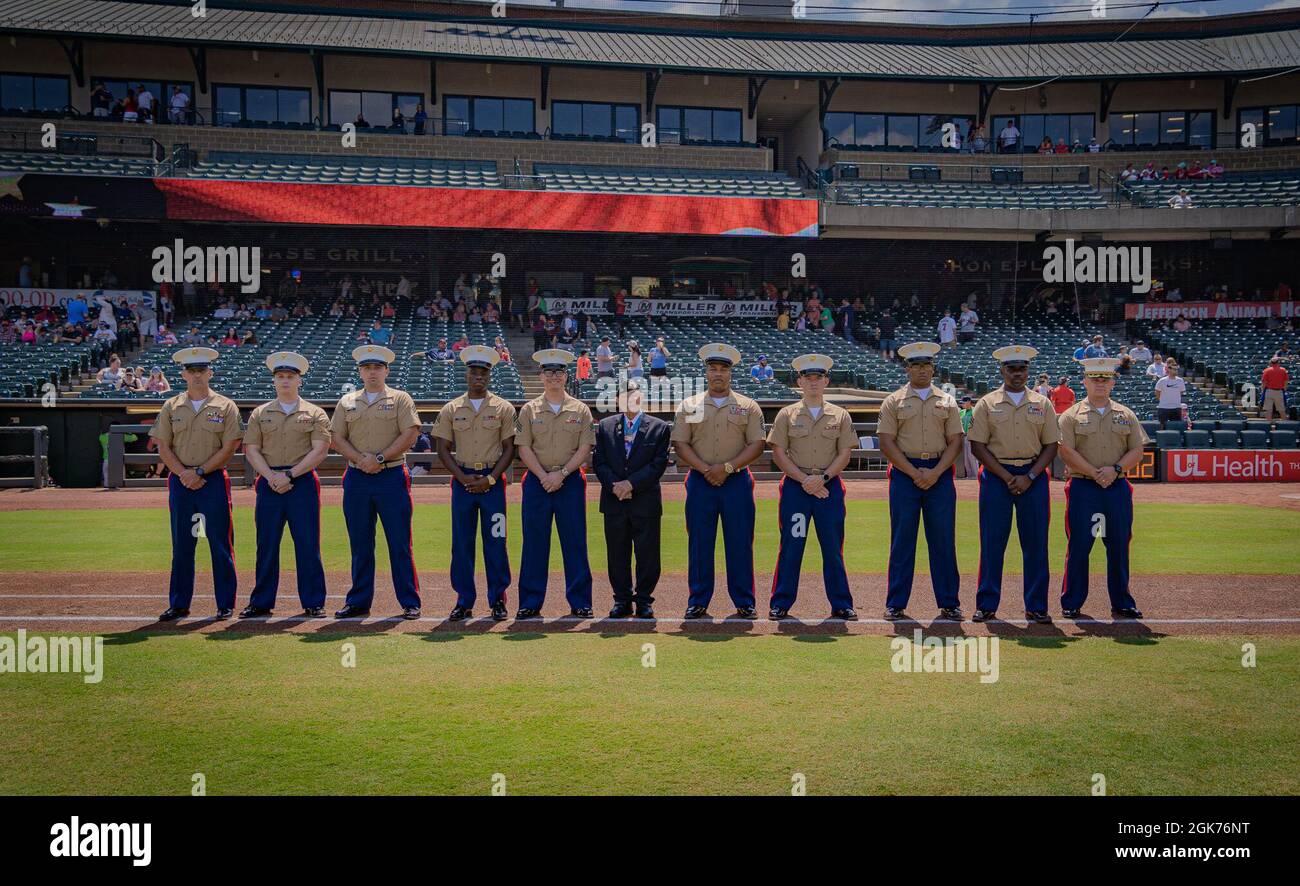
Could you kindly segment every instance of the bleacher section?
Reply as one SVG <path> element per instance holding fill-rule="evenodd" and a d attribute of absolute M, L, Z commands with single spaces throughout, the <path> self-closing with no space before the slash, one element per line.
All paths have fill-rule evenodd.
<path fill-rule="evenodd" d="M 1049 184 L 1001 185 L 985 183 L 957 183 L 910 181 L 886 181 L 864 182 L 841 181 L 834 187 L 834 198 L 837 203 L 866 206 L 1002 209 L 1101 209 L 1107 207 L 1104 196 L 1088 184 Z"/>
<path fill-rule="evenodd" d="M 429 158 L 395 158 L 371 156 L 270 154 L 265 153 L 213 151 L 190 171 L 190 176 L 202 178 L 380 185 L 398 185 L 424 187 L 495 188 L 501 185 L 495 161 L 433 159 Z"/>
<path fill-rule="evenodd" d="M 1300 203 L 1300 170 L 1248 173 L 1230 173 L 1223 178 L 1211 180 L 1131 181 L 1120 186 L 1120 192 L 1128 197 L 1135 206 L 1147 208 L 1161 208 L 1183 188 L 1187 189 L 1195 208 L 1292 205 Z"/>
<path fill-rule="evenodd" d="M 659 169 L 538 163 L 534 165 L 534 174 L 542 180 L 548 190 L 626 193 L 654 193 L 776 198 L 797 198 L 803 195 L 798 181 L 784 174 L 727 170 Z"/>
<path fill-rule="evenodd" d="M 1216 386 L 1229 389 L 1235 397 L 1239 395 L 1243 384 L 1254 384 L 1258 390 L 1261 385 L 1261 374 L 1273 356 L 1284 343 L 1295 343 L 1296 333 L 1259 329 L 1254 320 L 1227 320 L 1201 323 L 1182 333 L 1170 329 L 1148 332 L 1150 341 L 1162 351 L 1176 355 L 1181 362 L 1192 366 L 1195 373 L 1211 378 Z M 1293 406 L 1300 402 L 1300 371 L 1294 361 L 1286 366 L 1291 377 L 1287 389 L 1287 402 Z M 1257 403 L 1262 401 L 1262 391 L 1255 396 Z"/>
<path fill-rule="evenodd" d="M 109 176 L 141 176 L 152 177 L 155 173 L 155 165 L 151 160 L 144 158 L 93 154 L 89 155 L 34 151 L 0 151 L 0 172 L 26 172 L 67 175 L 71 174 Z"/>
<path fill-rule="evenodd" d="M 276 322 L 268 320 L 241 321 L 237 327 L 241 334 L 251 328 L 258 338 L 258 345 L 215 346 L 221 356 L 215 368 L 214 389 L 233 399 L 267 400 L 273 392 L 264 360 L 273 352 L 287 349 L 304 354 L 312 365 L 304 380 L 302 396 L 330 406 L 347 390 L 360 384 L 352 354 L 363 332 L 372 326 L 373 316 L 363 319 L 316 316 Z M 389 346 L 397 356 L 388 380 L 390 386 L 407 391 L 417 400 L 445 400 L 464 392 L 464 368 L 459 362 L 446 364 L 408 358 L 411 353 L 435 347 L 439 338 L 446 338 L 450 346 L 465 332 L 472 344 L 492 345 L 497 335 L 505 335 L 498 323 L 447 323 L 409 316 L 409 306 L 406 315 L 383 323 L 394 332 Z M 505 398 L 517 400 L 524 396 L 518 370 L 513 364 L 501 363 L 493 370 L 492 389 Z M 173 348 L 153 347 L 135 362 L 162 364 L 175 388 L 180 377 L 169 357 Z M 128 394 L 101 384 L 83 393 L 82 397 L 103 398 L 158 399 L 168 395 L 144 393 Z M 229 321 L 209 318 L 197 323 L 202 334 L 220 336 L 233 324 Z"/>
<path fill-rule="evenodd" d="M 45 384 L 52 383 L 57 386 L 66 386 L 80 376 L 92 373 L 106 359 L 111 347 L 100 343 L 87 342 L 82 344 L 45 342 L 38 344 L 16 344 L 0 345 L 0 397 L 38 399 L 46 394 Z"/>

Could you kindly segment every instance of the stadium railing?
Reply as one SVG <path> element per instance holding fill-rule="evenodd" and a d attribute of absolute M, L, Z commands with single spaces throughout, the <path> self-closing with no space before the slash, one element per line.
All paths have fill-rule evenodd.
<path fill-rule="evenodd" d="M 44 488 L 49 482 L 49 441 L 48 428 L 44 426 L 0 426 L 0 437 L 9 438 L 30 436 L 33 450 L 29 453 L 0 454 L 0 465 L 21 464 L 30 464 L 32 468 L 31 476 L 0 477 L 0 488 L 28 487 L 38 489 Z"/>

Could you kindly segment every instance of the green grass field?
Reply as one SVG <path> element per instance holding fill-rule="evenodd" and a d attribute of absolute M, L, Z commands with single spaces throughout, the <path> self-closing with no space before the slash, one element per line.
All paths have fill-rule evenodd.
<path fill-rule="evenodd" d="M 1228 505 L 1143 504 L 1135 516 L 1132 570 L 1139 574 L 1265 574 L 1293 572 L 1300 533 L 1300 511 Z M 0 511 L 0 537 L 5 555 L 0 561 L 0 572 L 167 571 L 171 562 L 167 512 L 153 509 Z M 846 532 L 845 558 L 850 572 L 884 572 L 888 554 L 888 507 L 883 501 L 850 502 Z M 418 505 L 414 522 L 416 562 L 421 572 L 446 572 L 449 565 L 450 512 L 446 506 Z M 682 502 L 665 503 L 662 554 L 664 571 L 685 573 L 688 564 Z M 322 517 L 322 553 L 326 570 L 348 570 L 349 549 L 340 507 L 324 507 Z M 759 573 L 773 569 L 779 540 L 775 500 L 758 501 L 754 562 Z M 977 507 L 972 501 L 958 504 L 957 543 L 959 566 L 966 572 L 977 568 L 979 547 Z M 236 508 L 236 552 L 239 569 L 252 570 L 256 551 L 252 508 Z M 605 548 L 600 514 L 592 501 L 588 513 L 589 557 L 594 570 L 605 569 Z M 1065 553 L 1064 508 L 1057 503 L 1052 515 L 1051 562 L 1062 563 Z M 511 554 L 520 550 L 520 510 L 516 506 L 507 512 Z M 820 569 L 820 550 L 811 537 L 805 555 L 805 569 Z M 1019 546 L 1013 529 L 1007 560 L 1009 572 L 1019 572 Z M 286 531 L 281 560 L 286 569 L 293 568 L 292 542 Z M 552 570 L 563 568 L 557 539 L 552 546 Z M 200 549 L 198 569 L 210 569 L 206 552 Z M 1105 564 L 1101 544 L 1093 549 L 1097 564 Z M 928 572 L 926 557 L 920 552 L 916 569 Z"/>
<path fill-rule="evenodd" d="M 1300 792 L 1300 733 L 1296 731 L 1300 638 L 1258 638 L 1259 667 L 1241 667 L 1241 637 L 1167 639 L 1129 643 L 1095 639 L 1001 642 L 999 682 L 983 685 L 974 674 L 895 674 L 887 637 L 689 637 L 656 635 L 524 635 L 245 636 L 149 636 L 106 647 L 104 682 L 89 687 L 74 675 L 0 677 L 4 716 L 0 793 L 188 793 L 193 773 L 203 773 L 209 793 L 488 793 L 494 772 L 506 776 L 507 793 L 789 793 L 794 772 L 805 774 L 809 793 L 1087 793 L 1100 772 L 1111 794 Z M 356 668 L 341 667 L 342 643 L 356 642 Z M 642 666 L 644 642 L 656 645 L 656 667 Z"/>
<path fill-rule="evenodd" d="M 103 682 L 87 686 L 79 676 L 0 673 L 0 793 L 188 794 L 194 773 L 203 773 L 209 793 L 489 793 L 494 773 L 505 776 L 507 793 L 789 793 L 795 772 L 806 776 L 808 793 L 1088 793 L 1095 773 L 1105 775 L 1109 794 L 1300 793 L 1300 636 L 1024 637 L 1000 640 L 999 681 L 985 685 L 973 674 L 902 674 L 892 671 L 889 636 L 584 633 L 387 633 L 327 625 L 313 634 L 138 632 L 107 637 Z M 1300 513 L 1225 505 L 1150 505 L 1139 508 L 1132 562 L 1137 573 L 1294 574 Z M 37 588 L 44 572 L 101 572 L 108 593 L 114 572 L 165 571 L 169 557 L 165 510 L 0 512 L 0 571 L 28 573 Z M 854 572 L 882 572 L 886 561 L 887 510 L 883 502 L 855 502 L 850 508 L 847 556 Z M 447 508 L 430 505 L 416 509 L 416 555 L 427 581 L 440 581 L 447 567 Z M 669 503 L 665 519 L 664 566 L 669 573 L 686 569 L 680 503 Z M 771 569 L 776 550 L 775 502 L 761 501 L 755 551 L 758 574 Z M 345 571 L 348 549 L 338 508 L 324 510 L 326 568 Z M 973 572 L 978 550 L 975 506 L 963 503 L 958 517 L 960 566 Z M 251 571 L 254 549 L 251 510 L 237 509 L 237 550 L 243 575 Z M 604 546 L 594 505 L 589 518 L 593 569 L 604 570 Z M 1059 508 L 1053 518 L 1053 564 L 1064 557 Z M 1242 643 L 1257 644 L 1257 667 L 1242 667 Z M 511 510 L 511 551 L 518 554 L 518 508 Z M 642 666 L 644 643 L 655 644 L 656 667 Z M 346 643 L 355 644 L 356 667 L 342 666 Z M 809 542 L 805 570 L 819 564 L 816 544 Z M 1019 567 L 1014 537 L 1008 566 Z"/>

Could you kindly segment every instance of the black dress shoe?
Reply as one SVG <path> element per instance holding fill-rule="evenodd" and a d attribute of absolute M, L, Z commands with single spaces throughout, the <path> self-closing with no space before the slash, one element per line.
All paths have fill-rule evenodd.
<path fill-rule="evenodd" d="M 902 620 L 907 618 L 907 616 L 904 609 L 899 607 L 887 607 L 884 616 L 885 620 L 892 621 Z"/>
<path fill-rule="evenodd" d="M 370 609 L 358 606 L 350 605 L 346 605 L 334 613 L 335 619 L 356 618 L 365 617 L 370 614 Z"/>
<path fill-rule="evenodd" d="M 1143 618 L 1143 614 L 1137 608 L 1127 607 L 1126 608 L 1112 609 L 1112 617 L 1119 618 L 1139 620 Z"/>
<path fill-rule="evenodd" d="M 614 619 L 623 619 L 633 617 L 633 607 L 631 603 L 620 602 L 614 604 L 609 613 L 609 618 Z"/>
<path fill-rule="evenodd" d="M 258 607 L 251 605 L 244 608 L 239 614 L 239 619 L 245 619 L 259 617 L 266 617 L 272 615 L 272 610 L 268 608 Z"/>
<path fill-rule="evenodd" d="M 326 614 L 325 608 L 321 605 L 316 607 L 308 607 L 304 609 L 303 616 L 309 618 L 323 618 Z"/>
<path fill-rule="evenodd" d="M 946 620 L 959 622 L 963 620 L 963 613 L 959 607 L 944 607 L 939 610 L 939 618 Z"/>
<path fill-rule="evenodd" d="M 706 606 L 688 606 L 683 617 L 688 620 L 695 620 L 709 618 Z"/>
<path fill-rule="evenodd" d="M 977 608 L 972 616 L 972 621 L 977 623 L 996 619 L 996 611 Z"/>
<path fill-rule="evenodd" d="M 1026 611 L 1025 616 L 1026 620 L 1031 623 L 1044 624 L 1052 624 L 1052 619 L 1049 613 L 1045 611 Z"/>
<path fill-rule="evenodd" d="M 655 616 L 653 605 L 649 603 L 637 603 L 635 606 L 635 617 L 645 619 L 653 619 Z"/>
<path fill-rule="evenodd" d="M 502 621 L 508 619 L 508 614 L 506 606 L 504 602 L 499 602 L 491 607 L 490 614 L 493 620 L 498 621 Z"/>
<path fill-rule="evenodd" d="M 1068 609 L 1062 609 L 1062 616 L 1068 619 L 1078 619 L 1084 617 L 1080 608 Z"/>
<path fill-rule="evenodd" d="M 227 608 L 219 608 L 215 616 L 215 620 L 225 620 L 231 618 L 234 613 L 233 607 Z"/>
<path fill-rule="evenodd" d="M 576 608 L 571 610 L 570 615 L 571 617 L 581 619 L 592 619 L 594 616 L 594 611 L 590 608 Z"/>
<path fill-rule="evenodd" d="M 520 608 L 516 615 L 516 620 L 520 620 L 535 619 L 540 617 L 540 610 L 535 608 Z"/>
<path fill-rule="evenodd" d="M 417 606 L 412 606 L 408 607 L 404 607 L 402 613 L 402 618 L 406 620 L 415 620 L 420 618 L 421 614 L 421 609 Z"/>
<path fill-rule="evenodd" d="M 162 622 L 172 621 L 189 616 L 191 610 L 173 607 L 169 607 L 159 616 L 158 620 Z"/>
<path fill-rule="evenodd" d="M 833 609 L 831 615 L 832 618 L 842 619 L 847 621 L 858 619 L 858 615 L 855 609 L 849 607 L 847 608 Z"/>
<path fill-rule="evenodd" d="M 757 618 L 757 611 L 755 607 L 751 606 L 743 606 L 738 608 L 732 617 L 741 619 L 752 620 Z"/>
<path fill-rule="evenodd" d="M 448 616 L 447 620 L 455 622 L 471 618 L 473 614 L 471 608 L 463 606 L 457 605 L 451 611 Z"/>
<path fill-rule="evenodd" d="M 789 609 L 774 606 L 769 609 L 769 618 L 773 620 L 781 620 L 789 618 Z"/>

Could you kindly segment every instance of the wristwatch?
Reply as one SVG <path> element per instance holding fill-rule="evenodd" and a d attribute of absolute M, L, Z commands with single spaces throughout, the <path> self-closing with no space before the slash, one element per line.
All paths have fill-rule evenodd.
<path fill-rule="evenodd" d="M 1112 467 L 1115 471 L 1118 476 L 1124 476 L 1124 469 L 1117 463 L 1112 465 Z"/>
<path fill-rule="evenodd" d="M 566 478 L 566 480 L 568 475 L 569 477 L 570 472 L 566 467 L 562 467 L 560 471 L 562 478 Z"/>
<path fill-rule="evenodd" d="M 1031 470 L 1026 475 L 1030 480 L 1031 482 L 1035 480 L 1038 475 L 1035 471 Z"/>
<path fill-rule="evenodd" d="M 386 460 L 385 456 L 383 452 L 375 453 L 375 458 L 377 462 L 381 465 L 385 464 Z"/>
<path fill-rule="evenodd" d="M 485 476 L 489 487 L 494 486 L 497 481 L 496 477 L 490 474 Z"/>
<path fill-rule="evenodd" d="M 821 475 L 821 479 L 824 485 L 830 483 L 833 478 L 832 475 L 824 471 Z"/>
<path fill-rule="evenodd" d="M 730 462 L 725 462 L 724 467 L 725 473 L 729 475 L 733 474 L 736 470 L 735 466 Z"/>
<path fill-rule="evenodd" d="M 202 465 L 199 465 L 194 468 L 197 477 L 202 478 L 206 476 L 206 472 Z"/>

